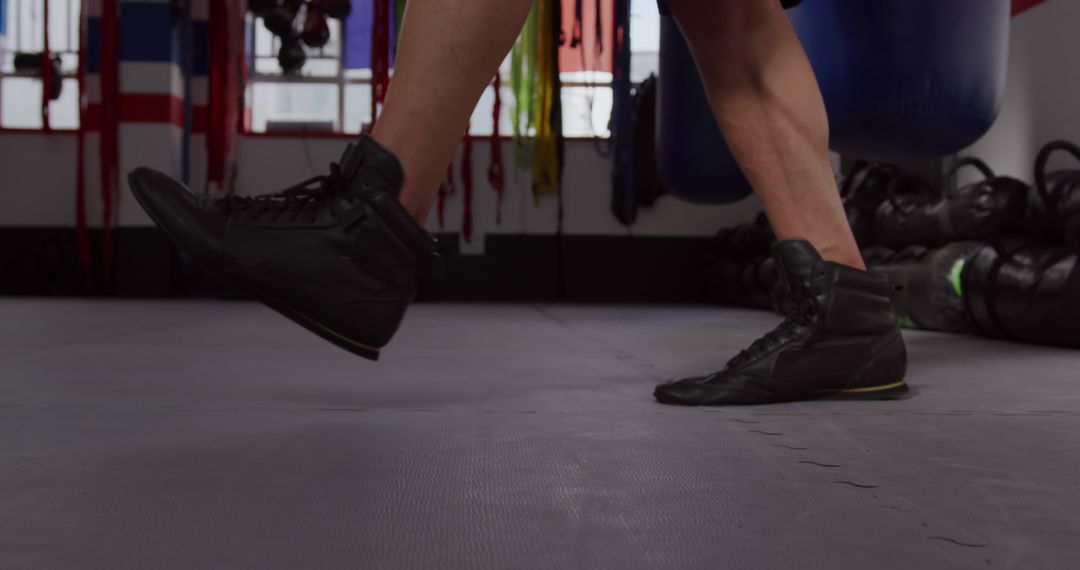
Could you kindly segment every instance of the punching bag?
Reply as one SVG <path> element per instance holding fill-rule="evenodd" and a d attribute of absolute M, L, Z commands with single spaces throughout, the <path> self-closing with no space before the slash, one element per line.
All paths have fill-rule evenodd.
<path fill-rule="evenodd" d="M 656 159 L 661 182 L 668 193 L 691 202 L 720 204 L 738 201 L 751 193 L 751 187 L 730 151 L 714 118 L 705 89 L 687 43 L 672 16 L 664 14 L 661 18 L 659 79 L 657 88 Z"/>
<path fill-rule="evenodd" d="M 883 161 L 902 161 L 931 159 L 952 154 L 972 144 L 988 131 L 999 111 L 1005 88 L 1011 9 L 1011 0 L 808 0 L 789 14 L 806 49 L 824 96 L 829 117 L 832 149 L 845 155 Z"/>
<path fill-rule="evenodd" d="M 1005 88 L 1011 5 L 1010 0 L 807 0 L 789 13 L 820 84 L 829 117 L 832 149 L 848 156 L 886 162 L 927 160 L 949 155 L 971 145 L 990 129 L 999 111 Z M 716 126 L 691 54 L 672 16 L 661 16 L 660 90 L 658 120 L 658 156 L 661 178 L 670 193 L 693 202 L 726 203 L 742 198 L 751 190 Z"/>

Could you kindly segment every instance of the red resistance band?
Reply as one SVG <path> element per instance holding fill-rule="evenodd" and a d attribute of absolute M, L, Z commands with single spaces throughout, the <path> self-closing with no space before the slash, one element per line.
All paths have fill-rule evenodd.
<path fill-rule="evenodd" d="M 456 194 L 456 189 L 454 185 L 453 162 L 447 168 L 446 177 L 439 189 L 438 194 L 438 198 L 437 215 L 440 228 L 445 228 L 445 206 L 446 200 Z"/>
<path fill-rule="evenodd" d="M 237 133 L 237 126 L 241 120 L 240 102 L 242 97 L 243 87 L 240 79 L 244 73 L 244 57 L 242 44 L 243 30 L 237 26 L 243 22 L 243 6 L 236 0 L 210 2 L 209 28 L 210 54 L 208 86 L 207 133 L 206 141 L 207 153 L 207 191 L 213 183 L 220 190 L 227 190 L 226 184 L 231 182 L 233 168 L 232 159 Z"/>
<path fill-rule="evenodd" d="M 501 76 L 497 72 L 494 81 L 493 133 L 490 139 L 491 147 L 491 162 L 488 172 L 488 179 L 497 196 L 496 217 L 496 223 L 501 225 L 502 204 L 505 188 L 504 164 L 502 152 L 500 126 L 502 105 L 501 94 Z"/>
<path fill-rule="evenodd" d="M 464 196 L 462 230 L 462 234 L 466 243 L 471 243 L 473 234 L 473 213 L 472 209 L 473 193 L 473 166 L 472 162 L 473 144 L 473 139 L 466 129 L 466 133 L 463 139 L 463 155 L 461 167 L 461 174 L 464 191 Z"/>
<path fill-rule="evenodd" d="M 119 98 L 119 19 L 118 0 L 103 0 L 101 21 L 100 78 L 101 86 L 100 148 L 101 158 L 101 194 L 103 201 L 103 226 L 102 230 L 103 274 L 106 281 L 111 281 L 112 255 L 112 241 L 111 230 L 113 223 L 114 202 L 118 192 L 119 130 L 118 104 Z"/>
<path fill-rule="evenodd" d="M 82 269 L 84 279 L 88 279 L 92 271 L 92 256 L 86 220 L 85 137 L 87 118 L 86 76 L 86 33 L 87 20 L 85 15 L 81 18 L 79 30 L 79 47 L 77 77 L 79 92 L 78 106 L 79 120 L 79 128 L 77 132 L 77 163 L 75 209 L 76 242 L 80 265 Z"/>
<path fill-rule="evenodd" d="M 378 112 L 385 100 L 390 81 L 389 68 L 390 40 L 390 21 L 392 10 L 389 0 L 374 0 L 374 15 L 372 39 L 372 81 L 371 122 L 372 126 L 377 120 Z"/>

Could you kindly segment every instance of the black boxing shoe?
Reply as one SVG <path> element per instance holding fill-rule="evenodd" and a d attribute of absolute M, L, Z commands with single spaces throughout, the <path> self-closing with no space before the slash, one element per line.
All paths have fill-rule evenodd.
<path fill-rule="evenodd" d="M 787 320 L 731 360 L 723 370 L 713 374 L 659 385 L 653 395 L 662 403 L 680 405 L 755 405 L 811 399 L 825 396 L 856 399 L 892 399 L 906 395 L 906 349 L 890 298 L 891 286 L 885 276 L 824 261 L 810 243 L 804 240 L 786 240 L 775 245 L 773 254 L 786 292 Z"/>
<path fill-rule="evenodd" d="M 419 226 L 396 199 L 404 175 L 399 162 L 390 152 L 365 135 L 358 143 L 349 145 L 340 162 L 331 165 L 331 174 L 317 177 L 281 192 L 264 196 L 211 199 L 193 193 L 178 182 L 161 173 L 140 167 L 127 177 L 135 197 L 156 224 L 196 263 L 326 340 L 357 355 L 374 360 L 394 334 L 416 293 L 418 277 L 439 267 L 434 238 Z"/>

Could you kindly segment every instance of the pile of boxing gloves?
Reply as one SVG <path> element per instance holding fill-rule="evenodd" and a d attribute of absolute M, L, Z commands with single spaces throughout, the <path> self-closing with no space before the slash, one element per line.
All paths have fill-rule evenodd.
<path fill-rule="evenodd" d="M 1011 340 L 1075 347 L 1080 345 L 1080 167 L 1049 172 L 1049 160 L 1057 154 L 1067 154 L 1080 164 L 1080 147 L 1065 141 L 1053 141 L 1040 150 L 1034 169 L 1034 187 L 1011 177 L 998 176 L 982 161 L 972 158 L 958 160 L 948 180 L 954 181 L 962 168 L 977 169 L 980 180 L 967 185 L 952 184 L 939 192 L 920 180 L 895 172 L 880 174 L 887 167 L 870 165 L 845 184 L 845 205 L 870 269 L 887 274 L 897 290 L 895 301 L 901 322 L 910 328 L 976 334 Z M 872 217 L 868 216 L 874 200 L 879 200 Z"/>
<path fill-rule="evenodd" d="M 277 57 L 283 73 L 293 75 L 301 71 L 307 60 L 307 54 L 303 46 L 313 49 L 320 49 L 327 45 L 331 34 L 327 18 L 344 20 L 351 13 L 351 0 L 248 0 L 248 10 L 261 20 L 266 28 L 280 39 L 281 45 Z M 298 29 L 297 23 L 302 12 L 304 16 L 302 24 Z"/>
<path fill-rule="evenodd" d="M 997 175 L 986 163 L 973 157 L 957 160 L 943 189 L 888 164 L 858 162 L 845 178 L 841 190 L 847 215 L 869 268 L 889 275 L 896 291 L 894 299 L 901 323 L 909 328 L 975 334 L 1013 340 L 1080 348 L 1080 147 L 1057 140 L 1043 147 L 1036 162 L 1034 188 L 1015 178 Z M 717 236 L 715 257 L 709 272 L 709 290 L 714 301 L 720 304 L 779 309 L 776 272 L 768 255 L 772 237 L 767 224 L 760 219 L 755 223 L 724 231 Z M 1048 171 L 1050 158 L 1059 154 L 1071 155 L 1079 165 L 1071 169 Z M 978 173 L 978 180 L 966 185 L 955 182 L 966 168 Z"/>
<path fill-rule="evenodd" d="M 709 300 L 720 305 L 776 310 L 781 311 L 779 301 L 782 297 L 779 286 L 777 269 L 770 252 L 775 237 L 763 213 L 754 223 L 719 230 L 713 241 L 706 278 Z"/>

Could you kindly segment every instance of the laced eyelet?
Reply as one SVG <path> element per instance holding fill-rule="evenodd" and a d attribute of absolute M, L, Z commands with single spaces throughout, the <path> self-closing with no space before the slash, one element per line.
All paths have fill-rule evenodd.
<path fill-rule="evenodd" d="M 226 216 L 246 214 L 247 218 L 253 221 L 268 216 L 271 223 L 278 222 L 281 216 L 287 216 L 289 222 L 295 223 L 302 217 L 306 218 L 309 213 L 312 222 L 317 222 L 321 212 L 328 211 L 335 217 L 340 215 L 339 209 L 333 206 L 343 198 L 350 204 L 354 201 L 345 191 L 348 182 L 344 177 L 338 164 L 330 163 L 330 175 L 317 176 L 274 194 L 254 197 L 225 196 L 217 203 Z"/>

